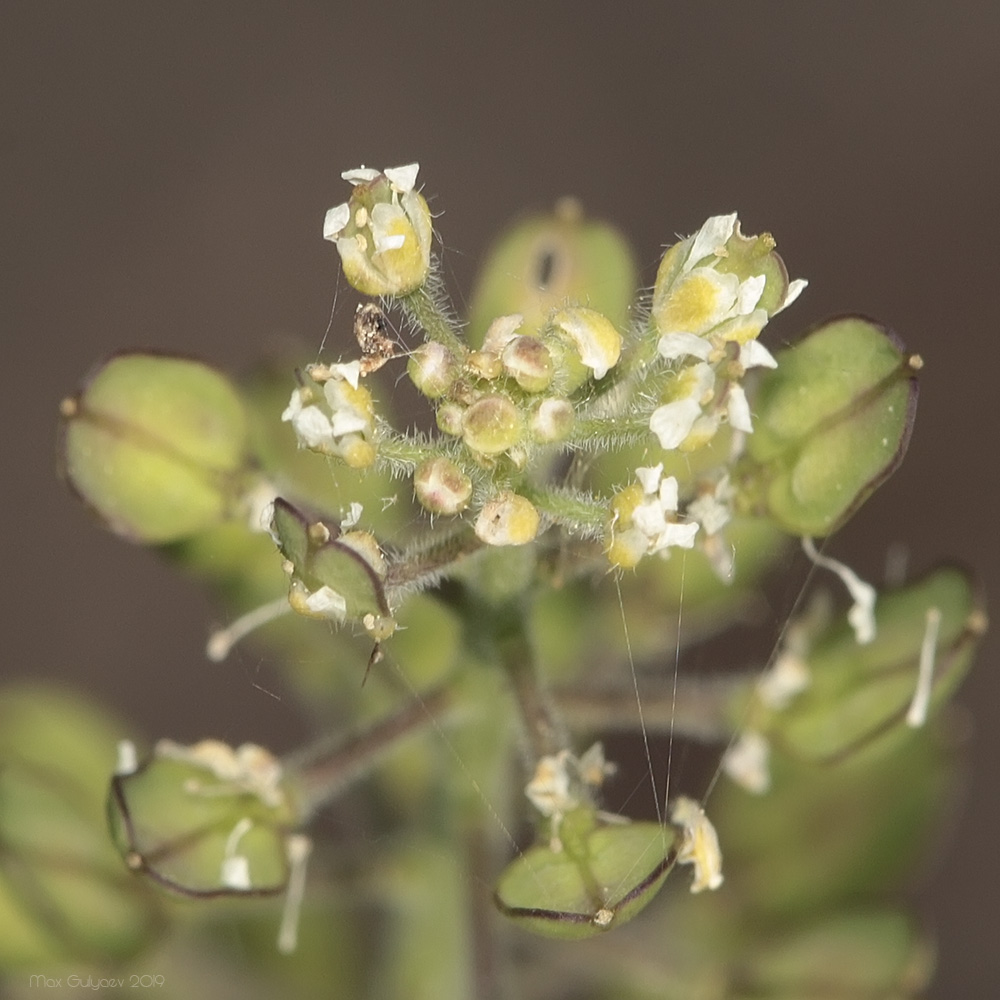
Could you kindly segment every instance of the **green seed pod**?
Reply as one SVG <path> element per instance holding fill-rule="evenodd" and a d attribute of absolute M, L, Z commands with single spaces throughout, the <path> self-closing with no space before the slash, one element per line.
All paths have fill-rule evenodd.
<path fill-rule="evenodd" d="M 158 544 L 185 538 L 237 512 L 246 482 L 247 420 L 234 386 L 222 375 L 200 362 L 182 358 L 137 353 L 118 355 L 102 366 L 79 394 L 64 401 L 61 410 L 64 420 L 63 467 L 70 485 L 116 533 L 141 543 Z"/>
<path fill-rule="evenodd" d="M 458 513 L 467 506 L 472 493 L 473 485 L 471 480 L 453 461 L 439 456 L 425 461 L 418 466 L 414 473 L 414 492 L 421 505 L 431 513 L 450 515 Z"/>
<path fill-rule="evenodd" d="M 564 816 L 560 834 L 565 849 L 554 851 L 548 846 L 534 846 L 510 864 L 501 876 L 493 896 L 499 910 L 523 928 L 546 936 L 570 939 L 589 937 L 625 923 L 642 910 L 655 896 L 676 861 L 675 835 L 671 829 L 652 823 L 633 823 L 619 826 L 587 825 L 576 832 L 576 813 L 592 815 L 591 809 L 583 808 Z"/>
<path fill-rule="evenodd" d="M 160 899 L 128 875 L 108 838 L 106 820 L 102 806 L 108 776 L 114 765 L 116 743 L 122 732 L 120 725 L 86 701 L 63 690 L 24 686 L 0 691 L 0 810 L 0 966 L 4 969 L 52 969 L 71 962 L 103 963 L 125 960 L 150 945 L 162 927 Z"/>
<path fill-rule="evenodd" d="M 523 317 L 522 334 L 536 334 L 553 310 L 568 303 L 585 302 L 608 317 L 615 327 L 625 329 L 637 283 L 637 272 L 631 250 L 617 230 L 605 224 L 584 219 L 578 203 L 565 198 L 551 215 L 537 216 L 514 225 L 492 249 L 479 276 L 470 311 L 469 340 L 478 346 L 496 317 L 519 313 Z"/>
<path fill-rule="evenodd" d="M 189 747 L 161 739 L 147 763 L 116 773 L 110 789 L 109 814 L 113 838 L 127 866 L 169 889 L 187 896 L 212 898 L 227 895 L 280 893 L 286 886 L 290 870 L 285 840 L 300 820 L 294 791 L 287 784 L 281 765 L 267 750 L 250 743 L 234 749 L 217 740 L 206 740 Z"/>
<path fill-rule="evenodd" d="M 305 616 L 338 621 L 350 620 L 364 623 L 366 616 L 379 623 L 379 630 L 384 632 L 391 615 L 384 590 L 385 562 L 374 537 L 367 532 L 355 531 L 338 536 L 326 525 L 320 522 L 310 524 L 304 515 L 282 498 L 275 500 L 272 526 L 281 552 L 287 562 L 291 579 L 289 601 L 295 611 Z"/>
<path fill-rule="evenodd" d="M 462 428 L 463 439 L 469 449 L 483 455 L 497 455 L 506 451 L 521 440 L 523 429 L 521 415 L 512 401 L 505 396 L 495 394 L 482 397 L 470 406 L 463 415 Z"/>
<path fill-rule="evenodd" d="M 755 399 L 754 433 L 748 439 L 748 454 L 738 473 L 744 498 L 791 534 L 822 537 L 836 530 L 898 466 L 905 454 L 914 420 L 917 397 L 916 373 L 923 364 L 917 356 L 908 356 L 895 337 L 880 326 L 862 317 L 846 317 L 818 326 L 798 344 L 777 354 L 778 367 L 765 374 Z"/>

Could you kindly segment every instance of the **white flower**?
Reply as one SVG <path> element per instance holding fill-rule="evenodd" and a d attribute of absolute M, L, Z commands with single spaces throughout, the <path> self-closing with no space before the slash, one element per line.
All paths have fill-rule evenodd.
<path fill-rule="evenodd" d="M 429 270 L 432 227 L 429 208 L 415 187 L 419 165 L 415 163 L 380 171 L 365 167 L 347 171 L 341 175 L 356 188 L 348 202 L 335 206 L 325 214 L 323 237 L 336 243 L 347 279 L 358 290 L 370 295 L 406 295 L 424 283 Z"/>
<path fill-rule="evenodd" d="M 753 432 L 750 410 L 749 405 L 744 389 L 739 383 L 734 382 L 729 385 L 727 396 L 727 415 L 730 425 L 735 429 L 748 434 Z"/>
<path fill-rule="evenodd" d="M 691 888 L 691 893 L 698 893 L 706 889 L 717 889 L 723 882 L 721 852 L 716 831 L 699 804 L 690 798 L 680 797 L 675 804 L 671 816 L 671 822 L 683 829 L 683 838 L 676 857 L 679 863 L 692 864 L 696 872 Z"/>
<path fill-rule="evenodd" d="M 645 537 L 647 553 L 652 554 L 665 551 L 672 547 L 689 548 L 693 546 L 698 527 L 696 523 L 680 523 L 673 519 L 678 510 L 678 486 L 676 478 L 672 476 L 662 478 L 662 463 L 655 467 L 637 469 L 636 474 L 643 489 L 644 499 L 632 511 L 632 525 Z"/>
<path fill-rule="evenodd" d="M 701 524 L 707 536 L 716 535 L 731 519 L 732 511 L 730 503 L 733 493 L 728 475 L 723 475 L 712 489 L 703 491 L 688 504 L 686 511 L 687 516 Z"/>

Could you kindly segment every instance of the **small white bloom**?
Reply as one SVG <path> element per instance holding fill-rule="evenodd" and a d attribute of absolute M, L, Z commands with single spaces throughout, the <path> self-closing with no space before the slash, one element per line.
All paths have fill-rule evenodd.
<path fill-rule="evenodd" d="M 205 786 L 196 781 L 186 786 L 191 793 L 205 795 L 251 793 L 270 809 L 284 805 L 285 797 L 280 785 L 283 774 L 280 762 L 267 750 L 255 744 L 245 743 L 235 750 L 220 740 L 203 740 L 189 747 L 164 739 L 157 742 L 154 752 L 156 757 L 177 760 L 208 771 L 222 784 Z"/>
<path fill-rule="evenodd" d="M 652 468 L 643 467 L 635 471 L 645 494 L 643 501 L 636 506 L 632 513 L 631 524 L 645 537 L 647 553 L 652 554 L 665 551 L 672 547 L 692 548 L 698 528 L 696 523 L 680 523 L 673 519 L 678 507 L 678 486 L 676 478 L 672 476 L 661 479 L 662 464 Z"/>
<path fill-rule="evenodd" d="M 768 764 L 770 750 L 768 742 L 760 733 L 748 730 L 743 732 L 738 740 L 724 754 L 722 762 L 723 769 L 730 778 L 746 790 L 755 794 L 764 794 L 769 788 L 771 779 Z"/>
<path fill-rule="evenodd" d="M 732 495 L 728 476 L 724 475 L 712 490 L 703 492 L 688 504 L 686 511 L 688 517 L 700 523 L 708 536 L 716 535 L 731 520 L 732 510 L 729 501 Z"/>
<path fill-rule="evenodd" d="M 675 804 L 671 816 L 671 822 L 683 828 L 683 837 L 677 856 L 678 863 L 693 864 L 696 873 L 691 886 L 691 893 L 698 893 L 706 889 L 716 889 L 723 883 L 721 852 L 716 832 L 698 802 L 686 797 L 679 797 Z"/>
<path fill-rule="evenodd" d="M 770 669 L 765 672 L 757 686 L 757 695 L 762 703 L 773 710 L 783 710 L 795 696 L 810 686 L 811 680 L 807 663 L 803 656 L 804 650 L 795 648 L 796 644 L 787 642 L 791 635 L 786 635 L 786 646 L 776 657 Z"/>
<path fill-rule="evenodd" d="M 579 804 L 579 800 L 571 791 L 571 780 L 569 766 L 573 755 L 566 749 L 557 754 L 544 756 L 539 759 L 534 775 L 525 788 L 525 793 L 529 800 L 542 815 L 549 817 L 560 815 L 574 808 Z"/>

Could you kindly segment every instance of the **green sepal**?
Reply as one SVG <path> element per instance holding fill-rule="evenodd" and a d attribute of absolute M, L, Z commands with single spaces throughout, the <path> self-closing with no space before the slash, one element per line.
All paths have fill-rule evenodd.
<path fill-rule="evenodd" d="M 642 910 L 657 893 L 676 860 L 675 835 L 672 830 L 654 823 L 643 822 L 618 825 L 594 825 L 588 832 L 560 830 L 565 849 L 556 852 L 546 845 L 534 846 L 515 859 L 502 873 L 493 896 L 499 909 L 524 929 L 547 936 L 570 939 L 585 938 L 625 923 Z M 572 825 L 572 812 L 564 820 Z"/>
<path fill-rule="evenodd" d="M 194 359 L 129 352 L 114 357 L 101 367 L 78 394 L 64 402 L 63 470 L 71 486 L 114 532 L 139 543 L 158 544 L 184 538 L 233 514 L 239 505 L 246 465 L 247 423 L 243 407 L 235 388 L 221 373 Z"/>
<path fill-rule="evenodd" d="M 806 536 L 826 536 L 838 528 L 897 467 L 905 454 L 916 413 L 918 358 L 907 356 L 897 338 L 883 327 L 863 317 L 848 316 L 820 325 L 794 346 L 776 354 L 777 368 L 765 374 L 754 399 L 754 433 L 748 437 L 747 454 L 736 474 L 745 505 L 758 507 L 789 533 Z"/>

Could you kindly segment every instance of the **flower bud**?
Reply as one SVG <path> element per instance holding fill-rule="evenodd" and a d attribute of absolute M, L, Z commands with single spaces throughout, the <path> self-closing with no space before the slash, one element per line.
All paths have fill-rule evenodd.
<path fill-rule="evenodd" d="M 567 392 L 577 388 L 589 377 L 600 379 L 616 364 L 620 356 L 622 345 L 621 335 L 610 320 L 594 309 L 579 307 L 559 309 L 550 317 L 550 324 L 555 333 L 570 349 L 565 356 L 569 375 Z"/>
<path fill-rule="evenodd" d="M 440 406 L 436 412 L 436 422 L 440 432 L 453 436 L 460 436 L 463 432 L 463 422 L 466 409 L 457 403 L 448 402 Z"/>
<path fill-rule="evenodd" d="M 514 336 L 504 347 L 502 355 L 503 367 L 526 392 L 535 393 L 545 390 L 552 380 L 553 368 L 551 353 L 542 341 L 532 336 Z"/>
<path fill-rule="evenodd" d="M 329 210 L 324 223 L 323 237 L 336 243 L 346 278 L 353 287 L 364 294 L 375 296 L 407 295 L 423 285 L 429 272 L 432 225 L 430 211 L 424 199 L 414 188 L 419 165 L 411 164 L 381 172 L 363 167 L 341 175 L 355 186 L 349 201 Z"/>
<path fill-rule="evenodd" d="M 562 397 L 548 397 L 540 401 L 531 416 L 530 429 L 536 440 L 545 443 L 553 443 L 566 439 L 575 422 L 575 414 L 571 401 Z"/>
<path fill-rule="evenodd" d="M 243 404 L 228 379 L 202 363 L 190 359 L 136 353 L 119 355 L 105 364 L 77 396 L 64 400 L 61 410 L 65 423 L 63 462 L 67 479 L 85 502 L 95 509 L 113 531 L 141 543 L 158 544 L 179 540 L 214 524 L 237 510 L 245 482 L 247 427 Z"/>
<path fill-rule="evenodd" d="M 489 395 L 479 399 L 465 411 L 462 422 L 462 432 L 465 443 L 473 451 L 483 455 L 499 455 L 520 441 L 523 432 L 521 416 L 511 399 L 501 395 Z"/>
<path fill-rule="evenodd" d="M 524 497 L 510 492 L 505 492 L 487 502 L 483 507 L 475 523 L 475 533 L 485 544 L 497 546 L 521 545 L 531 541 L 537 536 L 540 520 L 539 513 L 532 503 Z"/>
<path fill-rule="evenodd" d="M 418 466 L 414 474 L 414 489 L 417 499 L 423 507 L 431 513 L 451 515 L 463 510 L 467 505 L 472 493 L 472 480 L 452 461 L 443 457 L 436 457 L 425 461 Z"/>
<path fill-rule="evenodd" d="M 428 341 L 413 352 L 408 361 L 407 370 L 411 380 L 420 393 L 432 400 L 445 395 L 459 373 L 459 364 L 453 354 L 443 345 L 434 341 Z"/>

